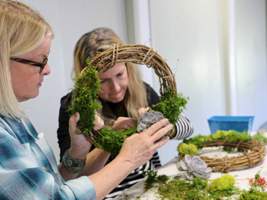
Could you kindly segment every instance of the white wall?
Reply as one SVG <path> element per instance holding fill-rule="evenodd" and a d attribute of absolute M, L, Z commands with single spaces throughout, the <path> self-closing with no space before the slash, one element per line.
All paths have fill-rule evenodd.
<path fill-rule="evenodd" d="M 255 131 L 267 120 L 266 55 L 266 8 L 264 0 L 257 0 L 253 1 L 247 0 L 238 1 L 226 0 L 217 1 L 211 0 L 167 0 L 163 1 L 159 0 L 152 0 L 150 3 L 152 47 L 164 58 L 175 73 L 178 91 L 191 98 L 184 113 L 193 122 L 195 129 L 194 135 L 206 135 L 211 133 L 206 119 L 214 115 L 251 115 L 255 116 L 253 130 Z M 178 154 L 176 148 L 180 141 L 171 141 L 170 143 L 159 150 L 163 164 Z M 233 84 L 229 85 L 232 77 L 236 87 L 234 91 L 234 96 L 230 94 Z M 159 84 L 155 75 L 154 84 L 155 88 L 159 88 Z M 230 65 L 233 60 L 234 64 Z M 236 73 L 232 73 L 233 69 Z M 236 114 L 232 112 L 236 110 Z"/>
<path fill-rule="evenodd" d="M 147 37 L 151 37 L 151 43 L 149 45 L 163 57 L 176 74 L 177 89 L 190 99 L 185 114 L 193 122 L 195 129 L 195 134 L 209 135 L 208 118 L 214 115 L 232 114 L 234 107 L 238 115 L 255 115 L 253 130 L 256 130 L 267 120 L 267 83 L 266 83 L 266 0 L 19 0 L 37 9 L 52 26 L 56 36 L 52 43 L 51 53 L 48 60 L 53 73 L 45 78 L 39 97 L 33 100 L 23 103 L 28 109 L 28 115 L 39 132 L 44 132 L 57 158 L 59 157 L 56 133 L 60 98 L 67 93 L 73 84 L 71 78 L 73 47 L 81 35 L 97 27 L 106 26 L 111 28 L 127 43 L 127 37 L 135 37 L 134 41 L 144 43 Z M 171 141 L 159 151 L 163 165 L 177 154 L 176 148 L 180 141 Z M 126 26 L 125 4 L 134 6 L 131 8 L 132 18 Z M 230 72 L 234 69 L 235 71 L 233 79 L 236 86 L 234 95 L 231 95 L 231 85 L 229 80 L 233 74 Z M 159 82 L 155 74 L 152 74 L 154 90 L 159 91 Z M 233 96 L 236 97 L 235 101 L 231 101 Z M 145 16 L 149 16 L 150 19 L 144 19 Z M 128 38 L 128 41 L 133 41 L 133 38 Z M 149 2 L 149 6 L 145 6 L 147 1 Z M 134 30 L 128 27 L 134 26 Z M 144 78 L 147 78 L 144 72 Z"/>

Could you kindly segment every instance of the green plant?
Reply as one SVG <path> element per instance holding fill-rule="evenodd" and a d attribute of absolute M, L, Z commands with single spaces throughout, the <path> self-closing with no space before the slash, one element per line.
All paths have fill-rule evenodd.
<path fill-rule="evenodd" d="M 89 65 L 88 69 L 76 78 L 75 79 L 75 87 L 73 93 L 73 100 L 72 104 L 69 108 L 68 111 L 70 111 L 71 115 L 73 115 L 77 112 L 79 112 L 80 116 L 80 118 L 77 124 L 78 127 L 80 128 L 81 132 L 80 134 L 83 134 L 93 129 L 94 128 L 95 110 L 103 107 L 96 101 L 97 97 L 97 94 L 100 89 L 100 81 L 98 77 L 98 72 L 95 68 L 94 66 L 90 66 L 90 63 L 88 58 L 87 60 L 87 64 Z"/>
<path fill-rule="evenodd" d="M 163 113 L 164 117 L 168 119 L 171 124 L 175 125 L 176 121 L 177 122 L 179 114 L 185 109 L 185 105 L 186 105 L 189 99 L 188 97 L 186 98 L 181 95 L 183 95 L 182 93 L 176 94 L 173 89 L 168 89 L 160 98 L 160 102 L 154 105 L 152 105 L 152 109 L 159 112 Z"/>
<path fill-rule="evenodd" d="M 178 151 L 180 156 L 183 156 L 187 154 L 190 155 L 197 155 L 198 153 L 198 147 L 197 149 L 196 145 L 192 144 L 180 143 L 177 148 Z"/>
<path fill-rule="evenodd" d="M 224 174 L 226 175 L 223 175 L 219 178 L 217 178 L 211 181 L 207 188 L 207 190 L 211 193 L 217 191 L 228 190 L 233 188 L 235 183 L 235 178 L 232 176 L 228 174 Z"/>

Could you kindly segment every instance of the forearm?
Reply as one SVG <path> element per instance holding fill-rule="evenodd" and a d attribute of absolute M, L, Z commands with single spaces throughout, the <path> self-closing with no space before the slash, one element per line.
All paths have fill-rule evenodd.
<path fill-rule="evenodd" d="M 91 152 L 87 154 L 87 159 L 86 164 L 83 171 L 77 176 L 80 176 L 87 175 L 87 176 L 97 172 L 98 171 L 103 168 L 103 167 L 106 163 L 110 155 L 110 153 L 108 153 L 103 150 L 96 148 L 95 149 L 91 151 Z"/>
<path fill-rule="evenodd" d="M 90 176 L 89 177 L 89 178 L 92 182 L 96 191 L 96 199 L 102 199 L 114 189 L 120 182 L 126 178 L 128 174 L 129 174 L 136 168 L 134 164 L 129 161 L 122 159 L 118 156 L 114 159 L 114 160 L 98 172 Z"/>

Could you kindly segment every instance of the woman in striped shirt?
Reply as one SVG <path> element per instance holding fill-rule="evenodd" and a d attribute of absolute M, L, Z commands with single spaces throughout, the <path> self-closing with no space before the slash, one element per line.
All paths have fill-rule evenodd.
<path fill-rule="evenodd" d="M 98 94 L 98 99 L 103 106 L 101 112 L 106 126 L 115 129 L 128 129 L 137 125 L 137 120 L 141 114 L 137 111 L 141 108 L 149 107 L 159 102 L 159 97 L 155 91 L 146 83 L 142 81 L 140 74 L 137 67 L 128 61 L 127 63 L 117 63 L 111 68 L 105 72 L 99 75 L 100 82 L 100 91 Z M 80 38 L 76 45 L 74 52 L 74 68 L 76 76 L 87 66 L 86 59 L 95 57 L 100 52 L 102 52 L 110 48 L 115 44 L 123 44 L 120 38 L 109 28 L 98 28 L 85 34 Z M 157 150 L 151 159 L 144 165 L 136 169 L 123 180 L 110 194 L 106 196 L 106 199 L 113 198 L 118 195 L 131 186 L 141 180 L 146 171 L 156 169 L 161 166 L 161 164 Z M 70 139 L 68 135 L 68 123 L 70 115 L 67 111 L 71 103 L 72 91 L 61 99 L 61 104 L 59 116 L 58 140 L 61 152 L 61 158 L 70 145 Z M 182 139 L 186 136 L 189 137 L 193 132 L 193 127 L 189 120 L 182 114 L 180 114 L 176 127 L 176 139 Z M 99 149 L 94 149 L 94 151 L 98 151 L 97 155 L 105 157 L 106 164 L 110 163 L 114 158 L 107 153 Z"/>

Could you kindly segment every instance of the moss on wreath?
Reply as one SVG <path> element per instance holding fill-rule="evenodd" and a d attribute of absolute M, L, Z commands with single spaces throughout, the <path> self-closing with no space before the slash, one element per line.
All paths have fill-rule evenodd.
<path fill-rule="evenodd" d="M 211 134 L 207 136 L 198 135 L 194 137 L 192 137 L 188 139 L 183 140 L 183 143 L 189 144 L 193 144 L 199 148 L 201 148 L 208 142 L 214 142 L 220 140 L 226 140 L 230 142 L 234 142 L 241 141 L 245 142 L 253 140 L 253 137 L 251 136 L 246 132 L 239 132 L 232 130 L 228 131 L 218 130 L 215 134 Z"/>
<path fill-rule="evenodd" d="M 93 130 L 94 126 L 95 114 L 95 110 L 102 108 L 102 106 L 95 100 L 98 98 L 97 94 L 100 89 L 100 80 L 98 77 L 98 72 L 95 68 L 95 67 L 90 65 L 89 59 L 85 60 L 90 67 L 76 78 L 74 79 L 75 81 L 75 86 L 73 94 L 73 100 L 72 104 L 69 108 L 68 111 L 70 111 L 71 115 L 73 115 L 77 112 L 79 112 L 80 116 L 80 118 L 77 124 L 77 126 L 81 129 L 81 133 L 79 134 L 83 134 L 91 130 Z"/>
<path fill-rule="evenodd" d="M 160 102 L 154 105 L 152 105 L 152 108 L 153 110 L 161 112 L 164 116 L 164 117 L 168 119 L 171 124 L 175 125 L 178 119 L 178 117 L 185 107 L 188 102 L 189 98 L 185 98 L 182 93 L 177 94 L 173 89 L 168 89 L 160 98 Z"/>
<path fill-rule="evenodd" d="M 98 98 L 97 94 L 100 90 L 100 81 L 98 77 L 98 72 L 94 66 L 92 66 L 88 58 L 86 61 L 89 67 L 80 75 L 75 79 L 75 85 L 73 95 L 73 100 L 72 104 L 68 110 L 73 116 L 78 111 L 80 114 L 80 119 L 77 124 L 81 131 L 82 132 L 78 134 L 83 134 L 93 130 L 95 124 L 93 123 L 95 118 L 95 110 L 103 108 L 100 104 L 96 99 Z M 152 106 L 152 109 L 163 113 L 164 117 L 169 119 L 169 123 L 175 124 L 177 120 L 179 115 L 187 103 L 188 99 L 183 97 L 182 98 L 182 94 L 176 94 L 173 89 L 168 89 L 165 94 L 160 97 L 160 102 L 157 104 Z M 117 130 L 104 128 L 98 131 L 104 136 L 97 135 L 98 138 L 94 140 L 95 145 L 100 148 L 112 154 L 113 155 L 117 155 L 119 152 L 125 139 L 135 133 L 137 133 L 136 127 L 131 128 L 133 129 L 127 130 Z"/>

